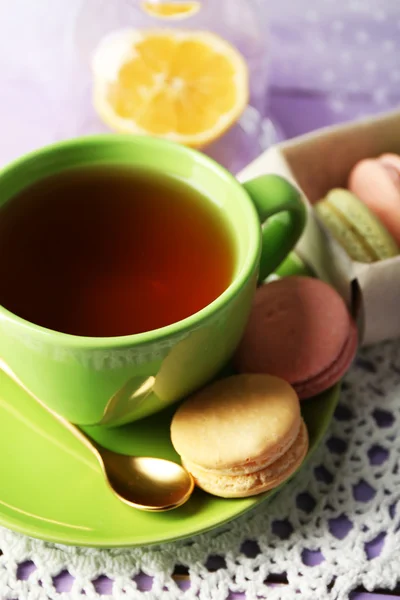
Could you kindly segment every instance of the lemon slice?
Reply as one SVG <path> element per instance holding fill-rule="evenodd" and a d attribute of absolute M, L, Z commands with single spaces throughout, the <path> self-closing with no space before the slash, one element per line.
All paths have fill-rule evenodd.
<path fill-rule="evenodd" d="M 229 43 L 211 32 L 164 30 L 126 30 L 113 33 L 104 38 L 96 50 L 93 61 L 93 76 L 94 80 L 93 99 L 95 109 L 102 120 L 112 129 L 118 132 L 158 136 L 193 147 L 201 147 L 219 138 L 239 117 L 245 108 L 248 101 L 249 90 L 247 65 L 241 54 Z"/>
<path fill-rule="evenodd" d="M 141 6 L 142 10 L 151 16 L 163 19 L 183 19 L 192 16 L 198 12 L 200 8 L 200 2 L 195 1 L 169 2 L 162 2 L 160 3 L 153 0 L 142 1 Z"/>

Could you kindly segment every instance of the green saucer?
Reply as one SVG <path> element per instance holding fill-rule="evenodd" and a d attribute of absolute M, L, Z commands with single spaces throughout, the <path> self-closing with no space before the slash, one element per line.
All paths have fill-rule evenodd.
<path fill-rule="evenodd" d="M 228 500 L 214 497 L 197 489 L 187 504 L 173 511 L 155 514 L 138 511 L 120 502 L 107 487 L 96 459 L 91 452 L 4 373 L 0 371 L 0 525 L 31 536 L 58 543 L 99 547 L 123 547 L 167 542 L 209 530 L 235 518 L 274 494 L 276 490 L 252 498 Z M 125 453 L 155 456 L 174 460 L 178 459 L 170 442 L 169 425 L 174 408 L 131 425 L 116 429 L 86 428 L 87 433 L 106 447 Z M 329 424 L 339 397 L 339 385 L 319 396 L 302 404 L 303 413 L 310 435 L 310 454 L 318 446 Z"/>

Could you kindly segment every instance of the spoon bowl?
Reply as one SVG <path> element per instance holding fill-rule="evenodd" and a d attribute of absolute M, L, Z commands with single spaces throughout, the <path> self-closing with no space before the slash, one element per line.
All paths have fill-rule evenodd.
<path fill-rule="evenodd" d="M 185 503 L 190 497 L 193 491 L 194 485 L 193 477 L 180 465 L 170 460 L 150 457 L 130 456 L 116 453 L 94 444 L 89 440 L 95 447 L 100 456 L 100 460 L 106 480 L 113 492 L 125 503 L 137 509 L 153 512 L 167 511 L 178 507 Z"/>
<path fill-rule="evenodd" d="M 96 457 L 102 469 L 106 481 L 111 491 L 124 503 L 139 510 L 153 512 L 162 512 L 177 508 L 186 502 L 190 497 L 194 488 L 194 481 L 192 475 L 182 466 L 170 460 L 145 456 L 131 456 L 114 452 L 105 448 L 94 441 L 80 429 L 49 408 L 26 388 L 4 361 L 0 358 L 0 369 L 37 402 L 61 424 L 66 428 L 90 450 Z"/>

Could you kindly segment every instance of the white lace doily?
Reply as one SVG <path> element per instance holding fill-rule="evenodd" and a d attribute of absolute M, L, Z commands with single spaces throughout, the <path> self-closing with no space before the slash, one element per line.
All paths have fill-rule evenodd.
<path fill-rule="evenodd" d="M 370 590 L 378 588 L 393 588 L 400 577 L 399 562 L 400 538 L 397 504 L 400 496 L 399 464 L 400 448 L 400 341 L 361 350 L 356 362 L 346 377 L 340 403 L 325 441 L 298 475 L 275 497 L 222 529 L 187 540 L 162 546 L 128 550 L 96 550 L 49 544 L 0 529 L 0 596 L 2 600 L 89 599 L 102 597 L 96 592 L 98 577 L 105 576 L 112 580 L 112 597 L 116 599 L 199 598 L 203 600 L 225 600 L 230 592 L 247 592 L 246 600 L 254 600 L 267 595 L 269 599 L 294 599 L 296 592 L 307 600 L 315 598 L 344 599 L 358 585 Z M 69 592 L 59 593 L 56 588 L 59 574 L 67 570 L 74 579 Z M 190 575 L 190 588 L 183 593 L 174 574 L 186 572 Z M 19 580 L 20 564 L 32 560 L 30 577 L 23 581 Z M 151 590 L 143 592 L 137 584 L 138 573 L 146 574 Z M 265 582 L 284 573 L 288 583 L 271 587 Z"/>

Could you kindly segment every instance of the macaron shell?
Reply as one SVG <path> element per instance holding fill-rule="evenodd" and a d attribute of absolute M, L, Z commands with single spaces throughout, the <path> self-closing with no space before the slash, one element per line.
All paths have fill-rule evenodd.
<path fill-rule="evenodd" d="M 337 188 L 330 191 L 324 199 L 314 207 L 322 220 L 326 219 L 326 211 L 328 210 L 335 214 L 337 219 L 340 219 L 343 223 L 343 229 L 347 229 L 353 233 L 358 239 L 360 244 L 364 246 L 375 260 L 382 260 L 397 255 L 399 251 L 397 244 L 390 234 L 380 221 L 367 206 L 353 193 L 347 190 Z M 344 246 L 351 257 L 355 260 L 361 260 L 351 255 L 351 248 Z M 321 207 L 325 204 L 326 209 L 324 214 Z M 325 220 L 326 227 L 329 227 L 329 222 Z"/>
<path fill-rule="evenodd" d="M 355 165 L 350 174 L 348 182 L 348 187 L 360 200 L 366 204 L 369 208 L 381 221 L 394 238 L 399 246 L 400 244 L 400 157 L 386 154 L 378 159 L 368 159 L 361 161 Z M 393 173 L 399 172 L 399 183 L 396 183 L 396 178 Z M 392 173 L 388 170 L 392 168 Z"/>
<path fill-rule="evenodd" d="M 315 210 L 320 220 L 326 227 L 330 233 L 351 258 L 355 261 L 363 263 L 374 263 L 378 258 L 374 250 L 367 245 L 357 232 L 353 231 L 346 219 L 343 219 L 342 215 L 338 214 L 325 200 L 316 204 Z"/>
<path fill-rule="evenodd" d="M 248 470 L 257 469 L 257 464 L 260 460 L 266 463 L 275 461 L 292 445 L 298 434 L 301 419 L 299 401 L 296 393 L 286 381 L 267 375 L 241 374 L 217 381 L 190 397 L 178 408 L 171 422 L 171 440 L 175 449 L 182 458 L 205 469 L 217 470 L 222 473 L 231 474 L 237 469 L 241 472 L 247 464 Z"/>
<path fill-rule="evenodd" d="M 299 431 L 295 440 L 289 449 L 283 455 L 270 465 L 258 471 L 249 474 L 237 475 L 234 476 L 223 474 L 217 471 L 206 471 L 203 469 L 198 469 L 196 465 L 190 462 L 183 460 L 183 464 L 193 476 L 197 486 L 205 491 L 214 495 L 226 498 L 238 498 L 251 496 L 265 492 L 278 486 L 295 473 L 302 463 L 307 453 L 309 444 L 307 428 L 302 420 Z"/>
<path fill-rule="evenodd" d="M 348 338 L 342 351 L 336 360 L 323 372 L 311 379 L 297 383 L 294 387 L 298 395 L 301 400 L 313 397 L 319 394 L 323 391 L 331 387 L 340 380 L 343 375 L 347 372 L 353 360 L 357 350 L 358 344 L 358 335 L 355 323 L 351 321 L 349 334 Z"/>
<path fill-rule="evenodd" d="M 258 288 L 244 334 L 234 357 L 234 364 L 238 371 L 244 373 L 268 373 L 284 379 L 294 386 L 307 382 L 327 371 L 342 353 L 348 338 L 351 325 L 351 319 L 343 299 L 332 287 L 320 280 L 312 278 L 295 276 L 273 282 Z"/>

